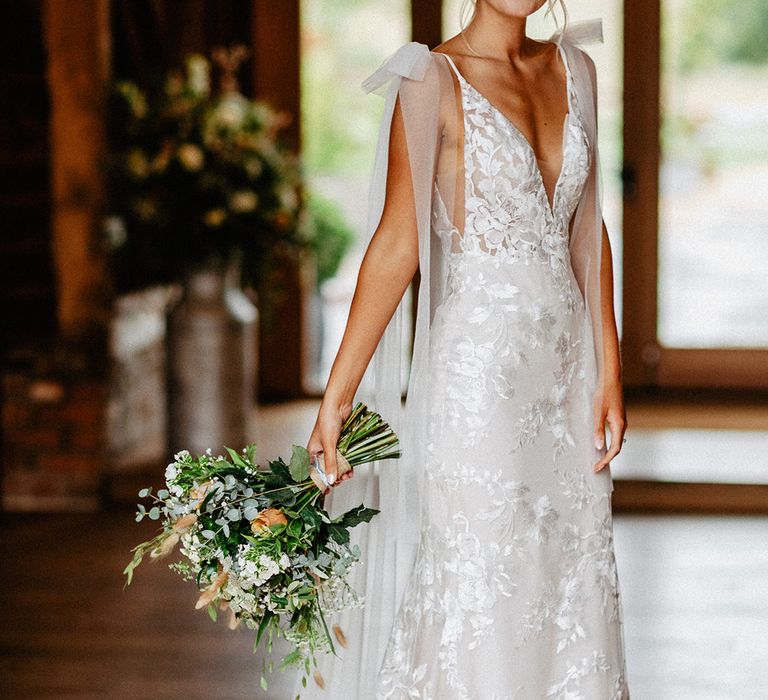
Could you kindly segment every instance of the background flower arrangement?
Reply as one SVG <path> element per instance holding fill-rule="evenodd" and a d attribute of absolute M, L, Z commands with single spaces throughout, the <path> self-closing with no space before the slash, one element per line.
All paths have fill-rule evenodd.
<path fill-rule="evenodd" d="M 234 76 L 237 65 L 244 57 L 244 49 L 236 48 L 228 52 L 221 49 L 214 55 L 223 68 L 218 90 L 211 90 L 211 62 L 201 55 L 190 55 L 184 73 L 173 72 L 158 89 L 145 90 L 133 82 L 119 81 L 114 87 L 110 125 L 111 154 L 108 163 L 109 197 L 105 234 L 112 251 L 118 287 L 124 290 L 173 281 L 188 269 L 218 263 L 226 266 L 235 254 L 242 256 L 242 283 L 256 285 L 277 249 L 290 252 L 311 246 L 313 230 L 301 201 L 302 176 L 298 159 L 281 141 L 278 134 L 290 118 L 260 101 L 248 99 L 239 90 Z"/>

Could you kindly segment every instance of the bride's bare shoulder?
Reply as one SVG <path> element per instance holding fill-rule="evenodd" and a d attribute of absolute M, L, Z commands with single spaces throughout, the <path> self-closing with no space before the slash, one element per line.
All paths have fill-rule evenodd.
<path fill-rule="evenodd" d="M 455 35 L 433 48 L 432 53 L 438 53 L 445 54 L 452 58 L 462 55 L 464 53 L 465 45 L 462 39 L 461 35 Z"/>

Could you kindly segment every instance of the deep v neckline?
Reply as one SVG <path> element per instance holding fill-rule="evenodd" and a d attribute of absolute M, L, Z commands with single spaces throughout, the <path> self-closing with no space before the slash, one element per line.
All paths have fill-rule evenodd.
<path fill-rule="evenodd" d="M 571 94 L 571 75 L 565 52 L 560 44 L 551 41 L 547 43 L 553 43 L 560 54 L 565 68 L 566 77 L 565 84 L 567 109 L 563 122 L 561 140 L 561 165 L 553 189 L 551 202 L 549 197 L 539 163 L 539 159 L 531 143 L 520 128 L 499 108 L 483 93 L 467 80 L 459 70 L 451 57 L 447 54 L 439 52 L 432 53 L 438 53 L 446 58 L 456 74 L 459 81 L 472 91 L 485 102 L 490 109 L 501 117 L 504 121 L 522 140 L 534 161 L 536 171 L 551 218 L 554 219 L 559 186 L 565 169 L 566 151 L 566 143 L 570 117 L 572 113 Z"/>

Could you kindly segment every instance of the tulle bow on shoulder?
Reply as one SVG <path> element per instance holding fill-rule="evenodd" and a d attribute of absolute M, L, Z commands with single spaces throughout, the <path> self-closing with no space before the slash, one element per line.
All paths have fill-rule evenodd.
<path fill-rule="evenodd" d="M 562 41 L 577 45 L 603 42 L 603 38 L 602 17 L 573 22 L 569 22 L 566 26 L 565 31 L 559 30 L 554 33 L 549 39 L 559 44 Z"/>
<path fill-rule="evenodd" d="M 396 52 L 382 62 L 379 68 L 364 80 L 361 88 L 367 93 L 385 94 L 387 85 L 391 79 L 398 76 L 416 80 L 422 80 L 428 66 L 431 54 L 427 45 L 417 42 L 409 42 L 400 47 Z"/>

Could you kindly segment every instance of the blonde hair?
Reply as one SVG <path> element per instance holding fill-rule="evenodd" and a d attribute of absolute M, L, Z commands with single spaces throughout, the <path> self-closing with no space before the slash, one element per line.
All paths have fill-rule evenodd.
<path fill-rule="evenodd" d="M 556 30 L 564 32 L 568 22 L 568 11 L 564 0 L 547 0 L 547 7 L 544 17 L 552 16 L 555 22 Z M 460 16 L 459 20 L 460 26 L 460 32 L 467 46 L 474 53 L 478 55 L 468 42 L 464 33 L 467 26 L 474 20 L 477 10 L 477 0 L 463 0 L 460 9 Z M 555 6 L 558 4 L 562 12 L 563 20 L 562 29 L 555 15 Z M 466 17 L 471 9 L 471 16 L 467 19 Z"/>

